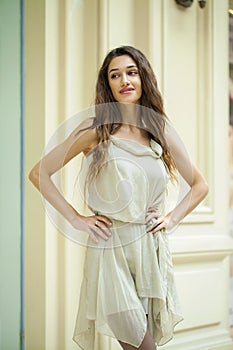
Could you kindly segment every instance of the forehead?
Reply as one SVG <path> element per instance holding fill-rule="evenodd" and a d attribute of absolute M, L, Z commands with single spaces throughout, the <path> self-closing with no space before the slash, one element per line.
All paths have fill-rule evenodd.
<path fill-rule="evenodd" d="M 135 61 L 128 55 L 121 55 L 123 56 L 119 56 L 112 59 L 109 65 L 108 70 L 109 72 L 112 69 L 121 69 L 126 68 L 131 65 L 133 65 L 137 66 Z"/>

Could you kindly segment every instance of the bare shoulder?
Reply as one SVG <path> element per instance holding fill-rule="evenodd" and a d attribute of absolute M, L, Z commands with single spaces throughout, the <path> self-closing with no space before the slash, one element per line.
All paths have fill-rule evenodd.
<path fill-rule="evenodd" d="M 94 118 L 89 118 L 85 120 L 80 123 L 73 131 L 71 135 L 76 136 L 80 136 L 86 132 L 93 129 L 92 128 Z"/>
<path fill-rule="evenodd" d="M 90 118 L 80 123 L 77 128 L 74 129 L 67 140 L 67 144 L 68 143 L 70 148 L 69 151 L 72 155 L 75 154 L 82 152 L 85 154 L 87 153 L 93 148 L 97 145 L 97 138 L 96 129 L 93 125 L 93 118 Z"/>

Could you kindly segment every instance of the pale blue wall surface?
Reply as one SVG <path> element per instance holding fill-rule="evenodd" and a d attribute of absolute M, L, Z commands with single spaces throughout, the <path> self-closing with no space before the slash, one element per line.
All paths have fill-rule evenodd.
<path fill-rule="evenodd" d="M 18 350 L 20 346 L 20 241 L 20 164 L 21 154 L 20 99 L 20 74 L 20 0 L 0 0 L 0 350 Z"/>

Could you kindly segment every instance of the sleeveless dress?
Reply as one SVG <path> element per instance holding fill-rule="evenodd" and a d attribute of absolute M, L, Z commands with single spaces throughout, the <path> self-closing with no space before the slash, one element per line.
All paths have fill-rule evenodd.
<path fill-rule="evenodd" d="M 89 207 L 95 214 L 108 216 L 112 221 L 111 237 L 106 241 L 98 236 L 99 243 L 95 243 L 89 239 L 87 245 L 78 314 L 74 331 L 73 340 L 84 350 L 96 349 L 95 338 L 98 333 L 115 338 L 123 342 L 139 347 L 148 328 L 155 342 L 159 345 L 163 345 L 173 337 L 174 326 L 182 320 L 174 279 L 171 255 L 168 245 L 168 238 L 166 232 L 162 230 L 154 234 L 146 232 L 145 216 L 150 207 L 156 208 L 159 212 L 163 212 L 167 185 L 169 178 L 167 170 L 162 158 L 162 147 L 152 139 L 149 146 L 145 146 L 134 141 L 122 139 L 111 136 L 107 154 L 106 165 L 100 171 L 95 182 L 88 185 L 86 192 L 86 200 Z M 84 160 L 81 179 L 86 179 L 92 156 L 91 152 Z M 80 186 L 85 188 L 85 180 Z"/>

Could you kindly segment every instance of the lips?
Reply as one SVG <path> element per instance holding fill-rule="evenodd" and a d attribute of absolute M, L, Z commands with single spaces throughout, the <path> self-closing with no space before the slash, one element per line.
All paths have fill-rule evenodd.
<path fill-rule="evenodd" d="M 132 92 L 133 90 L 134 92 L 134 88 L 130 87 L 124 87 L 126 88 L 122 88 L 119 92 L 122 94 L 127 94 Z"/>

